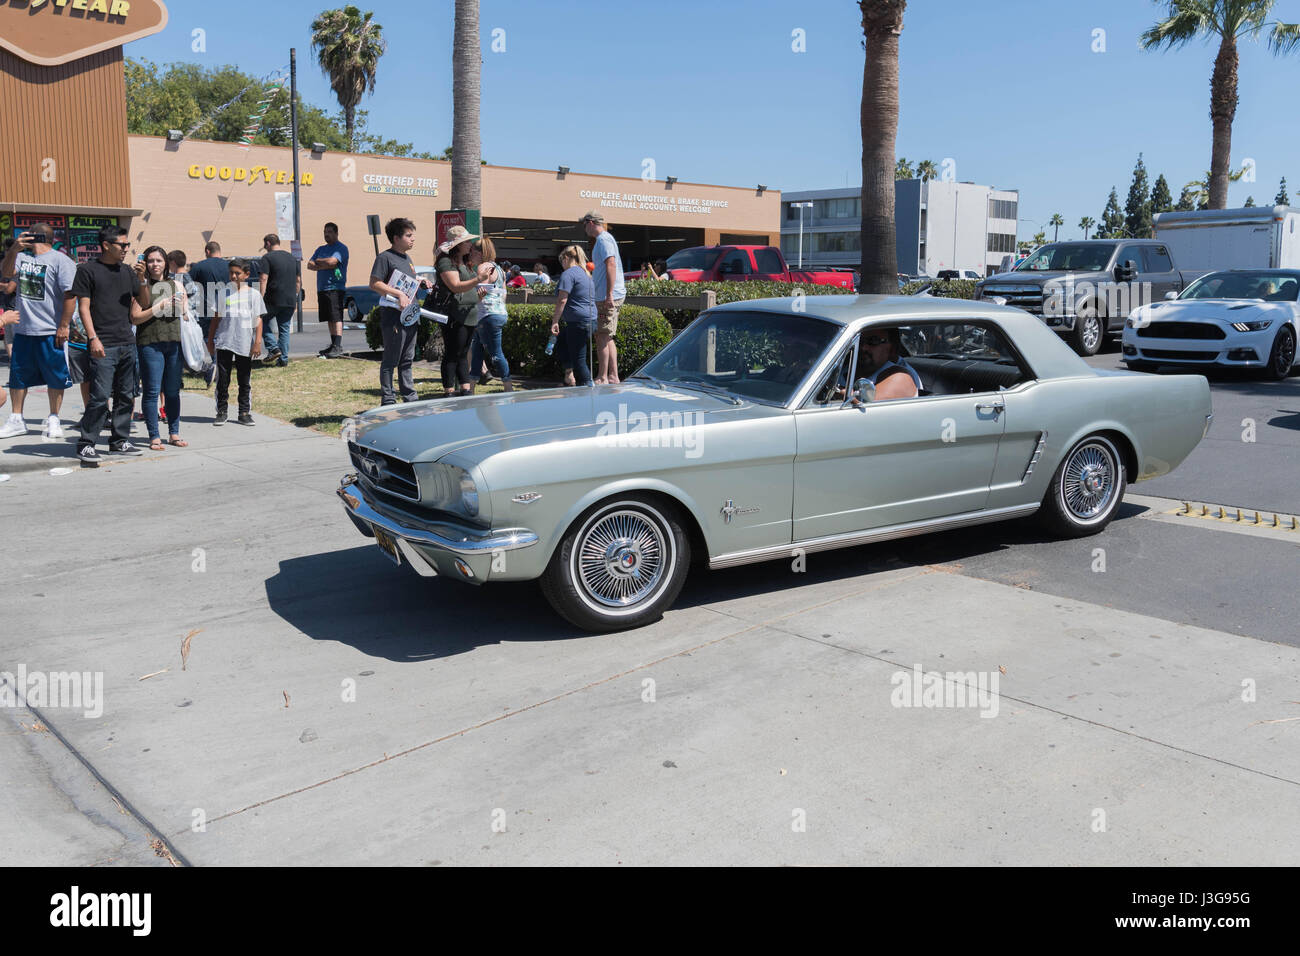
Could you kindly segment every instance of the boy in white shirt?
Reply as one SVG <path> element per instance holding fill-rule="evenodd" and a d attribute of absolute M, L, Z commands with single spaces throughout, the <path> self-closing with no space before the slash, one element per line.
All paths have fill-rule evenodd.
<path fill-rule="evenodd" d="M 233 366 L 238 375 L 238 424 L 250 426 L 255 424 L 251 412 L 251 374 L 252 360 L 260 356 L 262 339 L 262 316 L 267 311 L 260 291 L 247 283 L 251 265 L 246 259 L 236 258 L 229 263 L 230 291 L 209 330 L 208 343 L 209 352 L 215 356 L 218 371 L 216 392 L 217 410 L 213 425 L 224 425 L 227 420 L 229 385 Z"/>

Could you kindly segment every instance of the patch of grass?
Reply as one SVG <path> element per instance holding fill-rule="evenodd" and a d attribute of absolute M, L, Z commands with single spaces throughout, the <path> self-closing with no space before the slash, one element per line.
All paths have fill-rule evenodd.
<path fill-rule="evenodd" d="M 344 419 L 375 407 L 380 404 L 379 363 L 371 360 L 307 358 L 293 360 L 285 367 L 266 367 L 257 362 L 253 365 L 251 387 L 253 412 L 337 437 Z M 415 388 L 420 399 L 436 398 L 444 393 L 438 369 L 416 364 L 413 369 Z M 185 371 L 183 389 L 190 392 L 215 394 L 215 386 L 206 390 L 201 377 Z M 503 391 L 500 381 L 495 378 L 489 385 L 476 388 L 476 395 Z M 237 375 L 232 373 L 230 400 L 233 408 L 237 393 Z"/>

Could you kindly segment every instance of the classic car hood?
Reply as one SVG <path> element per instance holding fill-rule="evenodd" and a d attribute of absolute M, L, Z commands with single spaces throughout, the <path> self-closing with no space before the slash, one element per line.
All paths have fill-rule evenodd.
<path fill-rule="evenodd" d="M 772 409 L 747 403 L 739 406 L 725 398 L 692 391 L 650 387 L 636 382 L 617 385 L 552 389 L 423 401 L 375 409 L 354 418 L 356 442 L 409 461 L 434 461 L 450 453 L 483 443 L 495 443 L 499 448 L 509 443 L 571 439 L 597 431 L 603 425 L 644 416 L 680 413 L 682 422 L 700 422 L 700 416 L 760 410 L 762 415 Z"/>

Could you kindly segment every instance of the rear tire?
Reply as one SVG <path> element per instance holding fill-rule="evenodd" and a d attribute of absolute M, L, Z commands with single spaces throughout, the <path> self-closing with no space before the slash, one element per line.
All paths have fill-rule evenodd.
<path fill-rule="evenodd" d="M 1290 325 L 1284 325 L 1280 330 L 1270 353 L 1269 364 L 1265 373 L 1268 379 L 1278 381 L 1286 379 L 1289 375 L 1296 356 L 1296 341 L 1295 334 Z"/>
<path fill-rule="evenodd" d="M 1122 457 L 1109 439 L 1094 434 L 1077 442 L 1064 457 L 1052 479 L 1040 512 L 1042 523 L 1052 532 L 1062 537 L 1082 537 L 1099 533 L 1107 526 L 1118 509 L 1126 487 L 1126 476 Z"/>
<path fill-rule="evenodd" d="M 354 324 L 363 321 L 360 312 L 355 300 L 349 298 L 346 302 L 346 307 L 347 321 Z"/>
<path fill-rule="evenodd" d="M 573 523 L 558 546 L 539 582 L 544 596 L 561 616 L 584 631 L 603 632 L 631 629 L 657 621 L 675 601 L 683 585 L 691 560 L 690 542 L 676 507 L 646 495 L 622 495 L 591 507 Z"/>

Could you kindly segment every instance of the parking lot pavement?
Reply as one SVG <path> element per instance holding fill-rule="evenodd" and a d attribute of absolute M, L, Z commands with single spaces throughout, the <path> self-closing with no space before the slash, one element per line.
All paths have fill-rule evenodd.
<path fill-rule="evenodd" d="M 41 542 L 0 556 L 7 591 L 0 671 L 103 673 L 103 716 L 52 706 L 9 714 L 4 729 L 29 749 L 35 719 L 57 732 L 124 805 L 134 831 L 103 826 L 90 770 L 54 772 L 51 755 L 0 760 L 0 790 L 12 791 L 9 831 L 64 836 L 17 843 L 24 863 L 142 860 L 145 834 L 163 835 L 179 861 L 200 864 L 341 863 L 804 863 L 1283 864 L 1300 849 L 1300 752 L 1294 745 L 1299 649 L 1259 638 L 1143 614 L 1062 575 L 1053 593 L 995 579 L 1030 548 L 990 533 L 983 551 L 949 563 L 888 544 L 818 556 L 801 575 L 778 563 L 695 575 L 664 620 L 635 632 L 594 636 L 567 627 L 528 583 L 474 588 L 397 569 L 343 518 L 333 491 L 348 463 L 339 441 L 269 421 L 255 429 L 211 429 L 188 449 L 58 478 L 27 472 L 0 486 L 0 517 L 13 540 Z M 1088 544 L 1142 548 L 1150 527 L 1184 536 L 1161 549 L 1215 549 L 1220 535 L 1130 517 Z M 927 672 L 969 676 L 997 695 L 956 699 L 958 677 L 932 684 Z M 1205 603 L 1219 603 L 1231 580 L 1203 582 Z"/>

